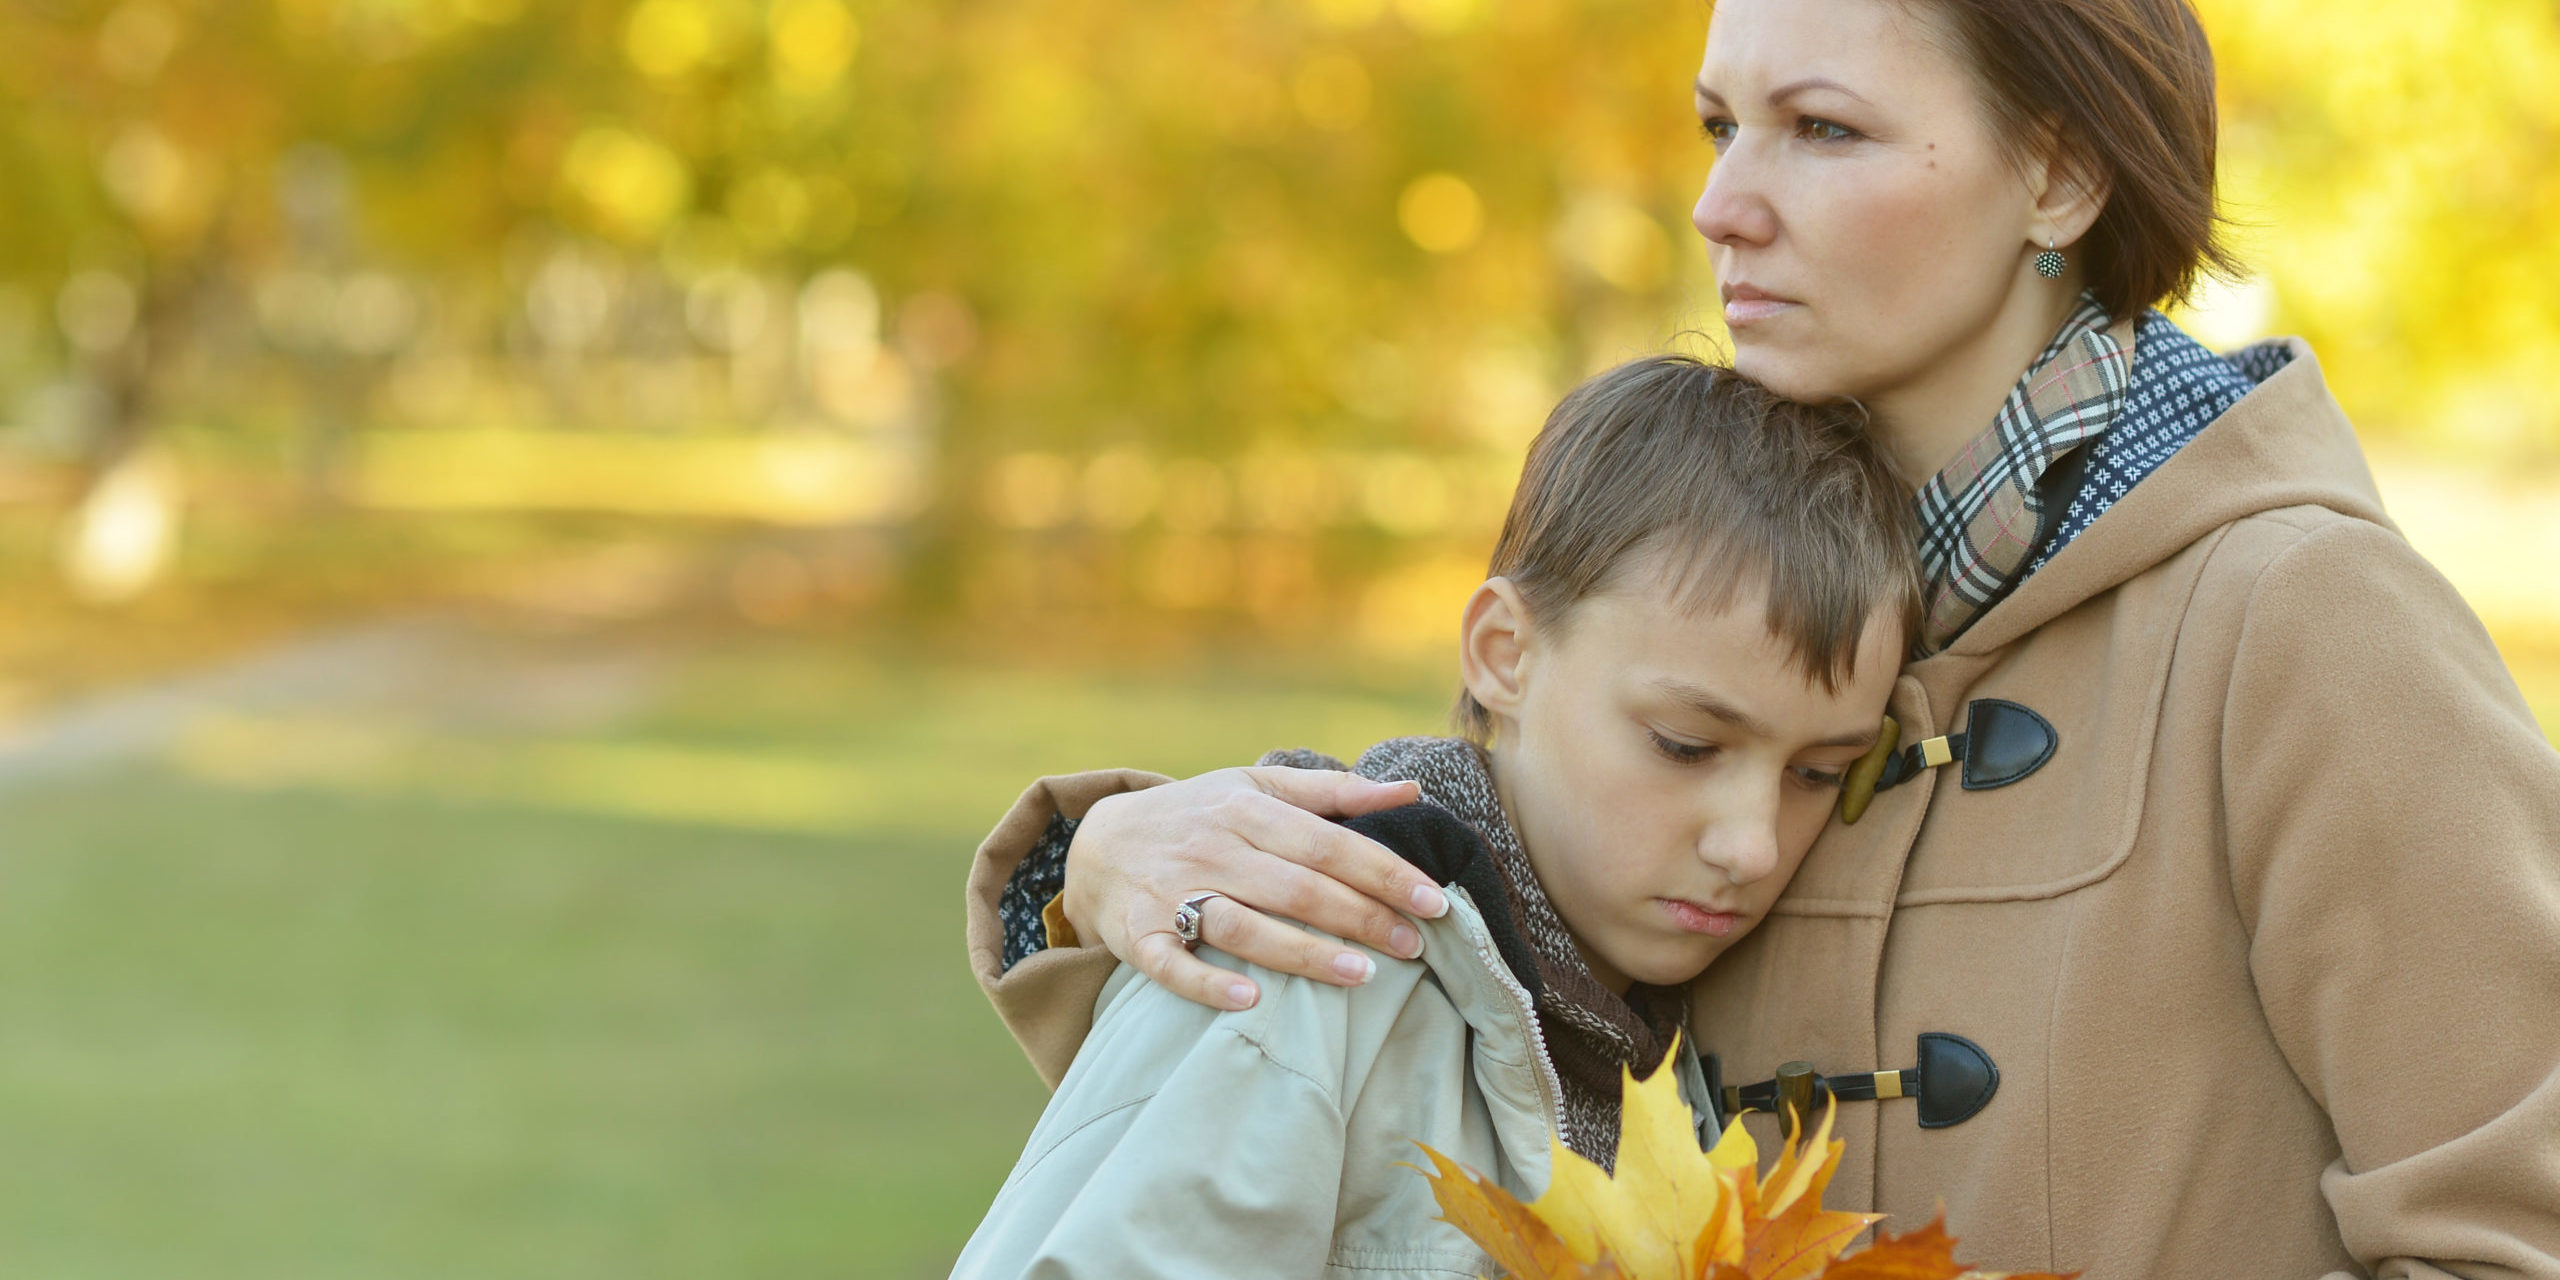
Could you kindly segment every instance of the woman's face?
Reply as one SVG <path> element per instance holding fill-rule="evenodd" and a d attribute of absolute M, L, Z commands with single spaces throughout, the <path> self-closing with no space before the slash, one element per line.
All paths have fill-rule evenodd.
<path fill-rule="evenodd" d="M 1693 213 L 1693 224 L 1710 242 L 1738 370 L 1797 400 L 1859 399 L 1870 405 L 1953 362 L 2012 305 L 2041 306 L 2057 284 L 2034 276 L 2031 256 L 2048 226 L 2037 210 L 2041 173 L 2030 176 L 2006 158 L 1973 76 L 1923 5 L 1888 0 L 1718 0 L 1696 89 L 1696 112 L 1718 155 Z"/>

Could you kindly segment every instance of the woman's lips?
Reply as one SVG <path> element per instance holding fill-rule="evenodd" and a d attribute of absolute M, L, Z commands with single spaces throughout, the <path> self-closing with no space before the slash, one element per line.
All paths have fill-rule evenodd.
<path fill-rule="evenodd" d="M 1733 285 L 1721 289 L 1725 319 L 1729 327 L 1747 325 L 1767 320 L 1799 304 L 1792 300 L 1774 295 L 1750 285 Z"/>
<path fill-rule="evenodd" d="M 1675 925 L 1684 931 L 1719 938 L 1732 936 L 1743 924 L 1745 917 L 1738 913 L 1712 911 L 1695 903 L 1674 899 L 1658 899 Z"/>

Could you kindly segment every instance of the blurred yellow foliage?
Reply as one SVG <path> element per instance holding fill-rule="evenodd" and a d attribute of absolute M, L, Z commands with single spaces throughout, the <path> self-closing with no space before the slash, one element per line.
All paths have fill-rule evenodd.
<path fill-rule="evenodd" d="M 1172 5 L 1086 0 L 1003 7 L 850 0 L 300 0 L 217 9 L 198 0 L 73 0 L 0 9 L 0 163 L 0 427 L 22 452 L 94 466 L 157 430 L 200 431 L 357 501 L 565 506 L 724 518 L 899 510 L 932 574 L 986 580 L 922 594 L 957 604 L 1013 599 L 1014 565 L 1094 560 L 1098 608 L 1141 607 L 1216 558 L 1189 537 L 1298 540 L 1236 562 L 1303 566 L 1335 623 L 1388 615 L 1367 603 L 1375 565 L 1481 558 L 1524 445 L 1559 392 L 1591 369 L 1672 343 L 1712 351 L 1721 338 L 1706 253 L 1685 217 L 1711 162 L 1686 105 L 1708 11 L 1606 0 L 1240 0 Z M 2224 187 L 2249 279 L 2211 284 L 2177 314 L 2216 344 L 2303 333 L 2357 425 L 2406 468 L 2505 473 L 2514 501 L 2447 504 L 2466 528 L 2429 537 L 2517 600 L 2560 599 L 2528 517 L 2560 484 L 2560 14 L 2545 0 L 2452 0 L 2420 15 L 2373 0 L 2196 0 L 2218 54 Z M 655 457 L 659 438 L 736 442 L 762 434 L 839 436 L 844 456 L 909 459 L 813 498 L 737 497 L 651 481 L 579 498 L 619 472 L 563 453 L 565 439 L 630 437 L 597 450 Z M 538 480 L 463 480 L 509 431 L 526 433 Z M 2493 606 L 2542 621 L 2500 624 L 2560 636 L 2560 607 Z M 1261 619 L 1250 593 L 1222 589 L 1218 608 Z"/>

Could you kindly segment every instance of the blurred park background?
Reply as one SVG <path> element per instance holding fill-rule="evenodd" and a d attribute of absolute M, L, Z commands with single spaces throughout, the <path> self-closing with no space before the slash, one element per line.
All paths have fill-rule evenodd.
<path fill-rule="evenodd" d="M 958 889 L 974 839 L 1035 774 L 1114 763 L 1185 773 L 1294 743 L 1341 751 L 1443 722 L 1452 613 L 1480 569 L 1523 445 L 1554 396 L 1587 369 L 1672 342 L 1714 343 L 1713 284 L 1685 214 L 1709 162 L 1686 105 L 1705 7 L 1579 0 L 0 0 L 0 973 L 0 1257 L 12 1274 L 75 1277 L 939 1276 L 1017 1151 L 1042 1096 L 964 973 Z M 2199 0 L 2222 64 L 2225 188 L 2252 277 L 2211 287 L 2181 317 L 2213 343 L 2305 334 L 2366 439 L 2393 513 L 2483 613 L 2544 725 L 2560 733 L 2560 29 L 2549 0 Z"/>

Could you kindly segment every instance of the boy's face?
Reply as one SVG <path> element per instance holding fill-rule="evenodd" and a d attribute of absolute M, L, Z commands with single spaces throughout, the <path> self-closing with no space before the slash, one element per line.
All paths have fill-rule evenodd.
<path fill-rule="evenodd" d="M 1578 602 L 1561 631 L 1537 628 L 1507 580 L 1480 587 L 1467 612 L 1464 665 L 1467 687 L 1497 720 L 1494 766 L 1498 786 L 1539 879 L 1598 977 L 1620 991 L 1630 982 L 1684 983 L 1760 921 L 1830 817 L 1846 770 L 1872 746 L 1899 664 L 1900 628 L 1881 615 L 1865 629 L 1853 676 L 1832 693 L 1810 680 L 1764 623 L 1764 596 L 1754 589 L 1717 610 L 1690 610 L 1675 601 L 1666 563 L 1657 554 L 1627 565 L 1621 585 Z"/>

